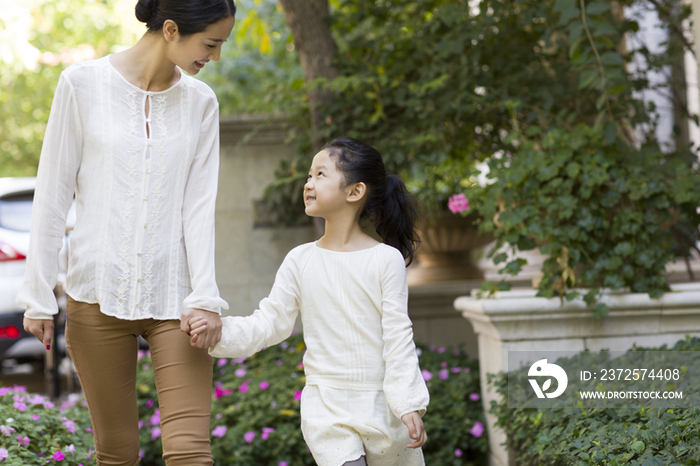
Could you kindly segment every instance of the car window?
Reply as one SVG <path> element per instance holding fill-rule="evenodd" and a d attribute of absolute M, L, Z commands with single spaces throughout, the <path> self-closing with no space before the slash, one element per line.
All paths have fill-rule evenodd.
<path fill-rule="evenodd" d="M 0 228 L 10 229 L 11 230 L 28 232 L 30 228 L 31 220 L 32 201 L 33 197 L 33 193 L 28 193 L 19 195 L 3 197 L 0 201 Z"/>

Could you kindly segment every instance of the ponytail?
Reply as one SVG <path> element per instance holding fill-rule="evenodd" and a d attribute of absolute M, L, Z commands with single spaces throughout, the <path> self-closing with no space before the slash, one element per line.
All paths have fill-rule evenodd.
<path fill-rule="evenodd" d="M 418 213 L 412 198 L 401 179 L 393 174 L 388 174 L 378 150 L 363 142 L 352 138 L 342 137 L 335 139 L 324 146 L 335 159 L 336 166 L 343 172 L 345 186 L 362 182 L 367 186 L 367 199 L 360 217 L 369 219 L 375 225 L 375 230 L 385 243 L 399 250 L 408 261 L 409 266 L 413 259 L 419 240 L 415 230 Z"/>
<path fill-rule="evenodd" d="M 375 230 L 385 243 L 398 249 L 407 260 L 409 266 L 413 260 L 415 251 L 420 241 L 415 231 L 418 213 L 414 203 L 402 180 L 396 175 L 389 173 L 386 177 L 386 191 L 381 209 L 377 209 L 374 220 Z"/>

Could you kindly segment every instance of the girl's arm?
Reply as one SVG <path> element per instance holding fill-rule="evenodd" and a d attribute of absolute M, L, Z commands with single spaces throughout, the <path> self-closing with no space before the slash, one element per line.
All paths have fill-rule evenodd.
<path fill-rule="evenodd" d="M 298 267 L 292 251 L 285 259 L 277 272 L 274 284 L 269 295 L 260 302 L 259 309 L 249 316 L 230 316 L 222 318 L 223 324 L 222 338 L 214 348 L 209 350 L 210 356 L 223 358 L 246 357 L 253 355 L 265 347 L 279 343 L 291 335 L 298 312 L 300 301 L 300 295 Z M 190 323 L 192 338 L 196 343 L 197 336 L 207 327 L 200 325 L 201 319 L 194 318 Z"/>
<path fill-rule="evenodd" d="M 66 220 L 75 192 L 76 179 L 82 155 L 82 128 L 74 89 L 65 71 L 60 77 L 54 97 L 42 147 L 33 204 L 30 231 L 30 241 L 24 281 L 17 298 L 17 304 L 26 309 L 25 318 L 33 320 L 42 320 L 51 319 L 59 311 L 53 291 L 56 285 L 58 269 L 58 255 L 63 243 L 66 232 Z"/>
<path fill-rule="evenodd" d="M 382 314 L 381 321 L 384 345 L 383 356 L 385 363 L 384 392 L 392 412 L 400 419 L 408 413 L 417 412 L 421 416 L 425 413 L 429 400 L 429 394 L 420 370 L 413 337 L 412 324 L 407 312 L 408 290 L 406 278 L 405 262 L 399 250 L 390 248 L 391 253 L 384 264 L 384 268 L 381 272 L 382 302 Z"/>

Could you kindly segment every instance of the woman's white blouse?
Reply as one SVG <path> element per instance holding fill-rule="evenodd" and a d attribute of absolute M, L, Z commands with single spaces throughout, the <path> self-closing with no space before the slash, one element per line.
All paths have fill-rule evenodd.
<path fill-rule="evenodd" d="M 71 65 L 61 75 L 54 98 L 40 158 L 30 232 L 30 242 L 25 279 L 17 300 L 29 318 L 42 319 L 58 313 L 53 290 L 56 283 L 59 251 L 63 242 L 67 214 L 75 193 L 76 223 L 71 236 L 66 288 L 69 295 L 77 301 L 100 304 L 103 313 L 123 319 L 179 319 L 185 306 L 218 312 L 229 307 L 219 294 L 214 271 L 214 218 L 219 166 L 219 122 L 217 97 L 206 84 L 182 73 L 179 82 L 163 92 L 146 92 L 130 83 L 104 58 Z"/>

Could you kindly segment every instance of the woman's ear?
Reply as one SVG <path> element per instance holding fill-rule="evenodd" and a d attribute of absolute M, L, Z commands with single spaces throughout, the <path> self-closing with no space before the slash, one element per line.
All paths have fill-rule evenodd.
<path fill-rule="evenodd" d="M 367 190 L 365 183 L 359 182 L 346 188 L 346 200 L 349 202 L 357 202 L 361 200 L 365 197 Z"/>
<path fill-rule="evenodd" d="M 177 24 L 172 20 L 169 19 L 164 22 L 162 31 L 164 37 L 167 42 L 172 42 L 176 40 L 179 36 L 179 32 Z"/>

